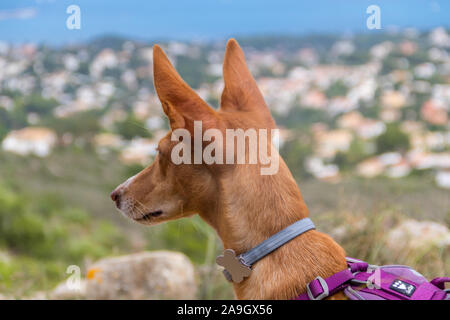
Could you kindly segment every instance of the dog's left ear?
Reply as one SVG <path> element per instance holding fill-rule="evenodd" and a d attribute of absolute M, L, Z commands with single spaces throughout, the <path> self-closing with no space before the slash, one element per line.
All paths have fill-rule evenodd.
<path fill-rule="evenodd" d="M 168 58 L 163 51 L 158 45 L 154 45 L 153 52 L 153 69 L 155 90 L 161 102 L 164 111 L 170 121 L 170 125 L 172 130 L 180 128 L 184 128 L 188 130 L 193 134 L 194 130 L 194 121 L 202 121 L 203 129 L 218 127 L 219 119 L 216 112 L 202 99 L 197 94 L 180 76 L 170 62 Z"/>
<path fill-rule="evenodd" d="M 255 117 L 260 117 L 264 122 L 264 126 L 270 128 L 274 128 L 275 124 L 270 112 L 258 87 L 246 64 L 244 53 L 235 39 L 230 39 L 227 44 L 223 67 L 223 74 L 225 86 L 221 98 L 221 109 L 227 111 L 239 111 L 255 113 Z"/>

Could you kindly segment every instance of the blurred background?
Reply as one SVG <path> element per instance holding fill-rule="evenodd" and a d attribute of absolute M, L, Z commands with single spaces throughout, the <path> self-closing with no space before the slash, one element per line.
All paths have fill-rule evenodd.
<path fill-rule="evenodd" d="M 148 228 L 132 223 L 117 212 L 108 195 L 114 187 L 152 162 L 157 142 L 167 131 L 168 125 L 154 91 L 152 79 L 152 44 L 157 43 L 163 47 L 181 75 L 212 107 L 218 107 L 223 84 L 221 75 L 224 50 L 228 37 L 235 37 L 244 49 L 248 64 L 281 130 L 281 153 L 295 177 L 318 228 L 331 234 L 346 250 L 348 255 L 377 264 L 409 264 L 429 278 L 450 274 L 450 135 L 449 115 L 450 95 L 450 1 L 263 1 L 212 0 L 172 1 L 4 0 L 0 4 L 0 298 L 34 298 L 63 297 L 53 291 L 71 275 L 66 272 L 69 265 L 80 266 L 81 278 L 94 279 L 92 266 L 98 259 L 152 250 L 169 250 L 183 252 L 192 263 L 196 289 L 192 297 L 202 299 L 233 298 L 232 290 L 215 265 L 215 257 L 222 249 L 216 234 L 197 217 Z M 374 3 L 380 8 L 381 29 L 369 29 L 367 8 Z M 80 29 L 76 29 L 75 11 L 67 10 L 72 4 L 78 6 Z"/>

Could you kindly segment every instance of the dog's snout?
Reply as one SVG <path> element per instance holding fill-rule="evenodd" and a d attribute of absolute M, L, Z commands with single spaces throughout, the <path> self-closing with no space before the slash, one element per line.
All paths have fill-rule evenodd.
<path fill-rule="evenodd" d="M 118 186 L 110 195 L 111 199 L 115 202 L 117 208 L 120 208 L 120 203 L 121 199 L 122 189 L 119 187 Z"/>

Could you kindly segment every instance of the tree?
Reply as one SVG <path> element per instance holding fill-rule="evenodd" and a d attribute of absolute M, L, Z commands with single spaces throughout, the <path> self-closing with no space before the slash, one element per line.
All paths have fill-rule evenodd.
<path fill-rule="evenodd" d="M 322 122 L 330 124 L 331 120 L 329 115 L 325 111 L 321 110 L 304 107 L 298 105 L 294 105 L 289 111 L 286 115 L 275 115 L 277 124 L 290 128 L 304 129 L 316 122 Z"/>
<path fill-rule="evenodd" d="M 367 157 L 366 147 L 363 140 L 355 138 L 351 143 L 349 149 L 345 152 L 340 151 L 336 155 L 333 162 L 337 165 L 342 169 L 351 169 L 355 165 L 362 160 Z"/>
<path fill-rule="evenodd" d="M 309 176 L 305 169 L 304 164 L 306 158 L 312 154 L 312 149 L 310 143 L 306 137 L 298 137 L 298 138 L 285 142 L 280 151 L 280 153 L 294 176 L 295 177 L 304 177 Z"/>
<path fill-rule="evenodd" d="M 25 98 L 23 104 L 23 109 L 24 109 L 26 113 L 35 113 L 41 116 L 45 116 L 50 115 L 53 111 L 53 110 L 58 104 L 58 102 L 54 99 L 47 99 L 37 94 L 33 94 L 30 96 Z"/>
<path fill-rule="evenodd" d="M 7 111 L 1 107 L 0 108 L 0 142 L 5 137 L 10 129 L 10 125 L 9 116 Z"/>
<path fill-rule="evenodd" d="M 409 136 L 402 131 L 397 124 L 388 124 L 385 132 L 376 138 L 376 147 L 378 153 L 382 153 L 392 151 L 405 151 L 409 149 L 410 145 Z"/>
<path fill-rule="evenodd" d="M 344 96 L 346 95 L 348 91 L 348 88 L 340 79 L 329 86 L 325 92 L 326 96 L 329 98 L 337 97 L 340 96 Z"/>
<path fill-rule="evenodd" d="M 90 110 L 88 111 L 78 112 L 71 115 L 67 117 L 61 118 L 48 117 L 42 124 L 56 131 L 58 135 L 62 135 L 65 133 L 70 133 L 77 137 L 85 137 L 89 138 L 99 132 L 101 129 L 99 122 L 99 119 L 101 115 L 99 111 L 95 110 Z"/>
<path fill-rule="evenodd" d="M 123 121 L 115 124 L 115 131 L 126 139 L 131 139 L 137 137 L 150 138 L 151 134 L 149 130 L 145 127 L 145 125 L 142 120 L 137 119 L 132 113 Z"/>

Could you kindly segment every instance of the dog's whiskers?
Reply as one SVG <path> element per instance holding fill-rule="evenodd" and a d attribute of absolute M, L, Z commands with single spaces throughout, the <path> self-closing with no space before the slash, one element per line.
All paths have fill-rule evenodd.
<path fill-rule="evenodd" d="M 145 221 L 149 221 L 149 219 L 147 215 L 150 208 L 143 204 L 143 203 L 136 199 L 134 199 L 136 205 L 135 206 L 135 207 L 139 214 L 140 213 Z M 141 207 L 141 208 L 139 207 L 140 205 Z"/>

